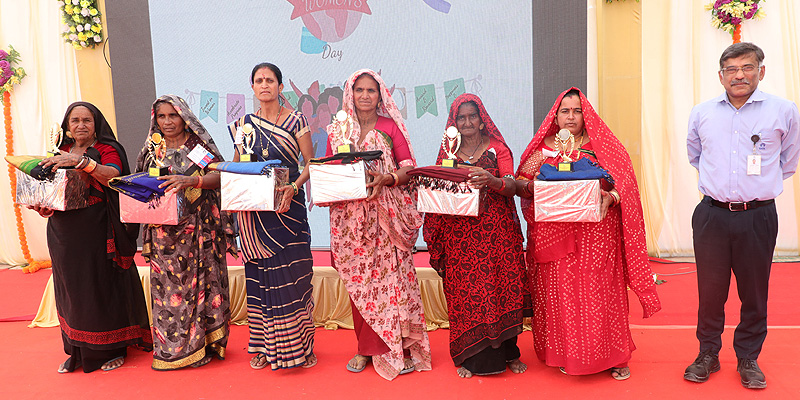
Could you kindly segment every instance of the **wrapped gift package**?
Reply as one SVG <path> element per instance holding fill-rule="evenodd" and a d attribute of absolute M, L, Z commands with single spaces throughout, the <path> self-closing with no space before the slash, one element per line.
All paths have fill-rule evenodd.
<path fill-rule="evenodd" d="M 368 196 L 366 185 L 368 177 L 367 169 L 365 161 L 361 160 L 353 163 L 344 164 L 309 164 L 311 193 L 314 204 L 323 206 L 338 202 L 363 199 Z"/>
<path fill-rule="evenodd" d="M 186 200 L 184 195 L 179 191 L 168 191 L 165 195 L 157 197 L 149 201 L 145 202 L 140 201 L 124 194 L 119 194 L 120 212 L 120 221 L 126 223 L 137 223 L 159 225 L 177 225 L 184 212 Z"/>
<path fill-rule="evenodd" d="M 417 205 L 417 210 L 421 212 L 462 216 L 468 216 L 475 217 L 479 215 L 480 197 L 480 190 L 470 187 L 467 183 L 463 182 L 458 184 L 452 183 L 457 186 L 459 190 L 435 189 L 419 185 L 417 190 L 418 194 Z"/>
<path fill-rule="evenodd" d="M 38 180 L 19 170 L 16 171 L 16 203 L 22 205 L 40 206 L 60 211 L 78 209 L 88 207 L 88 199 L 92 177 L 84 171 L 72 169 L 56 169 L 54 179 Z"/>
<path fill-rule="evenodd" d="M 263 174 L 258 175 L 242 174 L 220 171 L 221 187 L 221 209 L 228 211 L 275 211 L 280 204 L 281 192 L 276 189 L 289 183 L 289 169 L 282 167 L 266 168 Z"/>
<path fill-rule="evenodd" d="M 600 180 L 545 181 L 534 180 L 534 197 L 533 202 L 535 213 L 534 217 L 536 222 L 600 222 L 601 197 Z"/>

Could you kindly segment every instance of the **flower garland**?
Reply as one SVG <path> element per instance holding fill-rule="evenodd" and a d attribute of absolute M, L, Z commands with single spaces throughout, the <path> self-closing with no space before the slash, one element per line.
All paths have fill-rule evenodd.
<path fill-rule="evenodd" d="M 97 0 L 58 0 L 61 9 L 63 13 L 62 17 L 62 21 L 65 25 L 65 29 L 61 36 L 77 50 L 85 48 L 93 48 L 102 42 L 103 38 L 102 33 L 101 15 L 98 9 Z"/>
<path fill-rule="evenodd" d="M 13 136 L 10 95 L 14 85 L 19 84 L 26 74 L 23 68 L 10 66 L 19 62 L 19 53 L 11 46 L 9 46 L 9 52 L 0 49 L 0 92 L 2 96 L 6 146 L 6 154 L 10 156 L 13 155 Z M 29 265 L 23 267 L 23 272 L 27 273 L 31 273 L 43 268 L 50 268 L 50 261 L 34 261 L 31 256 L 28 247 L 20 206 L 14 202 L 14 210 L 18 235 L 23 255 Z M 15 168 L 9 164 L 8 169 L 11 189 L 12 201 L 16 201 L 16 177 Z"/>
<path fill-rule="evenodd" d="M 760 19 L 764 17 L 764 10 L 758 6 L 762 0 L 716 0 L 704 6 L 706 10 L 711 11 L 712 16 L 711 25 L 715 28 L 723 30 L 732 35 L 734 43 L 739 43 L 741 40 L 741 23 L 746 20 L 755 19 Z"/>

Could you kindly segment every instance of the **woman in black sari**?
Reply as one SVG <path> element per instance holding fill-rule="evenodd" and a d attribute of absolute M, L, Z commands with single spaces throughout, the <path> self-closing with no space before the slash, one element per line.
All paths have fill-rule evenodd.
<path fill-rule="evenodd" d="M 59 145 L 60 154 L 44 160 L 39 164 L 43 167 L 82 169 L 91 176 L 89 207 L 64 211 L 33 207 L 39 214 L 49 218 L 47 226 L 48 248 L 51 256 L 56 303 L 65 352 L 71 356 L 57 368 L 59 373 L 72 372 L 81 365 L 85 373 L 100 369 L 107 371 L 122 366 L 128 345 L 135 345 L 148 351 L 153 347 L 143 289 L 133 260 L 136 233 L 130 234 L 120 221 L 118 193 L 107 187 L 108 180 L 116 176 L 130 174 L 125 150 L 115 138 L 113 131 L 100 111 L 91 103 L 77 102 L 69 105 L 61 126 L 66 135 Z"/>

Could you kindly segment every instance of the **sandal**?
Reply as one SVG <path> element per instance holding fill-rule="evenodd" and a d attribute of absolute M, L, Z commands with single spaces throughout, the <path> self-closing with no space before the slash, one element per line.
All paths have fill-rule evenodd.
<path fill-rule="evenodd" d="M 405 358 L 404 361 L 404 367 L 399 373 L 399 375 L 403 375 L 415 371 L 415 366 L 413 362 L 410 358 Z"/>
<path fill-rule="evenodd" d="M 305 364 L 301 367 L 306 368 L 310 368 L 316 365 L 318 361 L 318 360 L 315 354 L 311 353 L 310 355 L 306 357 L 306 359 Z"/>
<path fill-rule="evenodd" d="M 122 366 L 124 362 L 124 357 L 120 356 L 112 359 L 104 363 L 101 367 L 102 370 L 107 372 L 118 368 Z M 117 365 L 116 361 L 120 361 Z"/>
<path fill-rule="evenodd" d="M 208 355 L 207 355 L 200 360 L 190 365 L 192 368 L 197 368 L 208 364 L 212 360 L 212 356 Z"/>
<path fill-rule="evenodd" d="M 69 369 L 68 366 L 71 360 L 71 357 L 70 357 L 62 363 L 57 370 L 57 372 L 61 374 L 65 373 L 69 373 L 80 367 L 82 365 L 80 361 L 75 365 L 73 369 Z"/>
<path fill-rule="evenodd" d="M 267 361 L 266 355 L 262 353 L 259 353 L 250 359 L 250 366 L 254 369 L 259 370 L 265 368 L 268 362 Z"/>
<path fill-rule="evenodd" d="M 630 369 L 627 365 L 626 367 L 617 368 L 615 367 L 610 369 L 612 378 L 616 380 L 621 381 L 629 379 L 631 377 L 631 373 Z"/>
<path fill-rule="evenodd" d="M 363 371 L 368 363 L 371 359 L 371 357 L 359 355 L 357 353 L 348 363 L 346 366 L 346 369 L 351 372 L 358 373 Z"/>

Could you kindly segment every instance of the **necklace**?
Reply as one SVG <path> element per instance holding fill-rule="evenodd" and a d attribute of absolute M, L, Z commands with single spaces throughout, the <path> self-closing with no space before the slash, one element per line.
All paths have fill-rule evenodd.
<path fill-rule="evenodd" d="M 481 137 L 480 141 L 476 146 L 468 157 L 469 161 L 473 160 L 475 154 L 480 147 L 482 147 L 483 141 L 483 137 Z M 466 151 L 462 151 L 463 154 L 466 155 Z"/>
<path fill-rule="evenodd" d="M 262 147 L 262 156 L 264 160 L 269 160 L 269 152 L 271 145 L 273 130 L 268 128 L 269 134 L 265 134 L 262 128 L 258 122 L 254 124 L 259 133 L 258 138 L 259 145 L 262 141 L 262 137 L 266 137 L 266 149 L 263 145 L 259 146 Z M 274 125 L 276 127 L 280 126 L 278 124 L 282 111 L 282 107 L 279 106 L 279 110 L 276 117 Z M 261 119 L 261 109 L 259 109 L 256 114 Z M 266 116 L 266 110 L 265 113 L 264 120 L 271 123 Z"/>
<path fill-rule="evenodd" d="M 84 149 L 84 153 L 89 148 L 93 146 L 97 143 L 97 139 L 95 138 L 91 144 Z M 73 143 L 70 147 L 69 152 L 72 153 L 73 153 L 73 149 L 75 148 L 76 144 L 77 143 Z"/>

